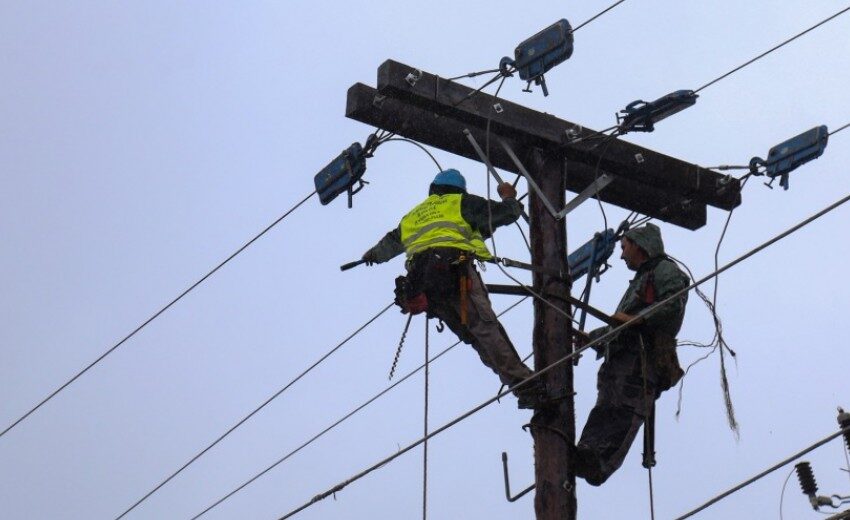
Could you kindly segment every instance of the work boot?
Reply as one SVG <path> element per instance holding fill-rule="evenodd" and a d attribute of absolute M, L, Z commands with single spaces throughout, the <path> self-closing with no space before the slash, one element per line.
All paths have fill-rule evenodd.
<path fill-rule="evenodd" d="M 601 462 L 597 453 L 589 445 L 580 442 L 576 447 L 573 460 L 576 477 L 583 478 L 589 484 L 593 486 L 600 486 L 608 478 L 602 476 Z"/>

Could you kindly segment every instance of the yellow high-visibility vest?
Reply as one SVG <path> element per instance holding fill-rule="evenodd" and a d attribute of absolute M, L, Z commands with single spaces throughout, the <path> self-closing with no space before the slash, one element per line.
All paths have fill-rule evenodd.
<path fill-rule="evenodd" d="M 487 249 L 480 232 L 473 230 L 461 215 L 461 194 L 448 194 L 444 195 L 431 195 L 402 218 L 400 225 L 402 242 L 408 258 L 425 250 L 436 247 L 449 247 L 471 252 L 480 260 L 489 260 L 493 257 Z"/>

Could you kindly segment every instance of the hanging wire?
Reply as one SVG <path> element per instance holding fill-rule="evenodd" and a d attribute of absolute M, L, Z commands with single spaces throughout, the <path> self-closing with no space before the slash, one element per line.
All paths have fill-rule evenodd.
<path fill-rule="evenodd" d="M 823 20 L 803 31 L 777 45 L 739 66 L 700 87 L 693 92 L 697 93 L 755 62 L 766 56 L 776 50 L 780 48 L 837 17 L 850 10 L 850 6 L 849 6 Z"/>
<path fill-rule="evenodd" d="M 458 424 L 508 394 L 568 362 L 588 349 L 611 339 L 625 329 L 653 314 L 659 309 L 700 285 L 742 262 L 844 204 L 850 201 L 850 194 L 834 203 L 726 264 L 721 268 L 707 275 L 659 302 L 640 312 L 631 319 L 627 321 L 549 365 L 537 371 L 527 378 L 452 420 L 430 433 L 427 437 L 429 439 Z M 301 506 L 283 516 L 279 520 L 289 518 L 318 502 L 330 496 L 408 452 L 424 442 L 426 438 L 422 438 L 348 479 L 320 494 Z M 841 435 L 845 431 L 841 430 L 795 456 L 790 461 Z M 679 520 L 691 515 L 752 482 L 748 482 L 714 500 Z M 846 430 L 850 431 L 850 426 Z"/>
<path fill-rule="evenodd" d="M 736 419 L 725 364 L 725 350 L 735 359 L 736 354 L 727 343 L 723 334 L 723 324 L 717 312 L 719 277 L 714 278 L 713 296 L 710 301 L 701 290 L 696 290 L 697 294 L 710 311 L 714 325 L 714 335 L 711 341 L 707 344 L 686 341 L 680 343 L 680 345 L 710 348 L 710 352 L 688 365 L 680 382 L 678 394 L 676 417 L 680 416 L 682 409 L 684 381 L 691 368 L 708 358 L 716 351 L 720 349 L 721 385 L 726 411 L 727 421 L 736 438 L 739 436 L 739 426 Z M 719 265 L 719 252 L 726 235 L 734 210 L 733 208 L 728 215 L 714 253 L 714 266 L 716 270 Z M 684 268 L 693 280 L 693 274 L 687 265 L 677 259 L 670 257 Z M 741 186 L 742 191 L 748 179 L 744 179 Z"/>
<path fill-rule="evenodd" d="M 840 436 L 846 431 L 850 431 L 850 427 L 830 435 L 808 447 L 781 461 L 773 466 L 723 493 L 718 495 L 699 507 L 683 515 L 676 518 L 675 520 L 683 520 L 696 514 L 734 493 L 748 486 L 775 471 Z"/>
<path fill-rule="evenodd" d="M 222 503 L 249 485 L 302 450 L 315 442 L 320 438 L 382 397 L 426 367 L 426 363 L 408 373 L 389 386 L 348 413 L 306 441 L 301 444 L 255 475 L 210 505 L 190 520 L 196 520 Z M 460 339 L 430 359 L 430 363 L 432 363 L 462 343 Z M 523 297 L 496 315 L 500 317 L 514 309 L 530 297 Z"/>
<path fill-rule="evenodd" d="M 368 321 L 351 334 L 284 386 L 232 426 L 178 469 L 172 473 L 118 516 L 115 520 L 119 520 L 132 511 L 206 453 L 261 410 L 286 391 L 302 378 L 340 349 L 344 345 L 381 316 L 394 305 L 391 302 Z"/>
<path fill-rule="evenodd" d="M 6 428 L 0 434 L 0 438 L 7 433 L 31 415 L 41 407 L 121 346 L 206 280 L 257 240 L 264 235 L 316 194 L 314 190 L 259 233 L 252 238 L 215 267 L 142 323 L 131 332 L 103 353 L 92 362 L 51 393 L 45 398 Z"/>
<path fill-rule="evenodd" d="M 437 167 L 438 171 L 443 171 L 443 169 L 433 154 L 424 147 L 424 146 L 417 142 L 409 139 L 391 136 L 380 141 L 380 144 L 393 141 L 397 141 L 406 142 L 414 145 L 418 147 L 428 155 Z"/>
<path fill-rule="evenodd" d="M 793 466 L 785 480 L 783 484 L 780 496 L 779 505 L 779 510 L 780 520 L 784 520 L 783 510 L 784 496 L 788 482 L 795 471 L 795 469 Z"/>

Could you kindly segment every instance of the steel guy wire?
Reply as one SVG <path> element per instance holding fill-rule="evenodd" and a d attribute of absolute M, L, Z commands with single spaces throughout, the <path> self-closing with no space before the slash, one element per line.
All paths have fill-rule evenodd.
<path fill-rule="evenodd" d="M 375 321 L 393 306 L 392 302 L 379 312 L 310 366 L 289 382 L 227 430 L 178 469 L 168 476 L 116 518 L 118 520 L 122 518 L 132 511 L 206 453 L 252 417 L 291 387 L 302 378 L 327 359 L 358 334 Z"/>
<path fill-rule="evenodd" d="M 723 493 L 716 496 L 707 502 L 695 509 L 683 515 L 676 518 L 675 520 L 683 520 L 696 514 L 734 493 L 744 488 L 786 465 L 840 436 L 846 432 L 850 432 L 850 426 L 830 435 L 806 448 L 783 460 L 773 466 Z"/>
<path fill-rule="evenodd" d="M 527 378 L 466 412 L 431 432 L 428 436 L 421 438 L 359 473 L 316 496 L 308 502 L 278 519 L 284 520 L 343 489 L 348 485 L 362 478 L 408 452 L 419 445 L 468 418 L 513 391 L 568 362 L 588 349 L 613 338 L 626 328 L 651 315 L 673 300 L 758 253 L 849 201 L 850 194 L 834 203 L 742 255 L 684 288 L 675 292 L 667 298 L 641 311 L 631 319 L 612 329 L 569 354 L 539 370 Z M 842 434 L 842 430 L 821 443 L 825 443 Z"/>
<path fill-rule="evenodd" d="M 286 454 L 275 462 L 240 485 L 196 515 L 190 520 L 196 520 L 234 495 L 267 473 L 293 456 L 351 417 L 355 415 L 414 375 L 427 366 L 423 364 L 399 379 L 394 383 L 348 413 L 317 434 Z M 462 341 L 458 340 L 429 360 L 432 363 L 459 345 Z M 531 296 L 526 296 L 512 304 L 496 316 L 500 317 L 514 309 Z"/>
<path fill-rule="evenodd" d="M 273 228 L 318 192 L 314 190 L 259 233 L 252 238 L 224 260 L 146 320 L 131 332 L 59 387 L 0 433 L 1 437 L 18 425 L 45 404 L 122 345 L 165 312 L 243 251 Z"/>
<path fill-rule="evenodd" d="M 766 56 L 776 50 L 780 48 L 837 17 L 850 10 L 850 6 L 849 6 L 836 13 L 775 46 L 752 59 L 711 81 L 695 90 L 694 93 L 697 93 L 706 88 L 742 69 Z"/>

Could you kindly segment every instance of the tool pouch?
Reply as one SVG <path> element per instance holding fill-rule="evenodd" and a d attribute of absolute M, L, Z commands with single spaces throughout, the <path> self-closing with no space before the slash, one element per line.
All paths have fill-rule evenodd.
<path fill-rule="evenodd" d="M 433 248 L 416 255 L 410 261 L 408 268 L 408 278 L 411 286 L 412 294 L 423 291 L 431 300 L 446 300 L 452 298 L 456 298 L 459 293 L 459 277 L 461 272 L 465 272 L 466 265 L 458 262 L 463 252 L 453 248 Z"/>
<path fill-rule="evenodd" d="M 677 384 L 683 376 L 684 372 L 680 365 L 676 350 L 677 343 L 675 338 L 663 333 L 656 332 L 653 344 L 653 350 L 657 380 L 657 390 L 658 394 L 671 388 Z"/>
<path fill-rule="evenodd" d="M 416 291 L 412 286 L 408 277 L 404 276 L 398 276 L 395 280 L 395 298 L 394 303 L 401 308 L 401 313 L 416 315 L 428 310 L 428 299 L 424 292 Z"/>

